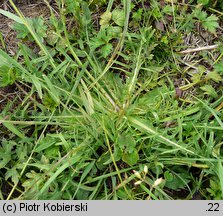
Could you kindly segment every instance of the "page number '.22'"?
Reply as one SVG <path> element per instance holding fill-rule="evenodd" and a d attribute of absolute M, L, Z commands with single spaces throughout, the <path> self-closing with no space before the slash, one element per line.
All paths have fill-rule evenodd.
<path fill-rule="evenodd" d="M 219 203 L 208 203 L 208 209 L 205 211 L 212 211 L 217 212 L 215 211 L 220 211 L 219 208 Z"/>

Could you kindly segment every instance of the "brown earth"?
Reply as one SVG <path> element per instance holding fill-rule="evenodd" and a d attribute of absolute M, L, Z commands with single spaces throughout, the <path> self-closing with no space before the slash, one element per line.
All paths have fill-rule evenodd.
<path fill-rule="evenodd" d="M 18 43 L 19 41 L 16 37 L 16 33 L 12 28 L 14 21 L 5 16 L 4 17 L 1 13 L 0 15 L 0 36 L 2 36 L 3 42 L 4 43 L 0 42 L 0 49 L 2 49 L 8 53 L 9 55 L 14 56 L 16 53 L 18 47 Z M 50 11 L 46 4 L 45 4 L 43 0 L 16 0 L 14 2 L 17 8 L 23 13 L 25 17 L 33 18 L 42 16 L 44 19 L 48 19 L 50 15 Z M 0 111 L 2 111 L 7 103 L 11 101 L 17 97 L 18 98 L 23 98 L 24 96 L 24 90 L 22 93 L 22 91 L 18 89 L 18 85 L 17 83 L 17 88 L 15 84 L 10 86 L 0 88 Z M 10 4 L 9 0 L 4 0 L 0 2 L 0 9 L 16 14 L 13 9 L 12 5 Z M 53 5 L 53 9 L 55 9 L 57 5 Z M 21 99 L 16 103 L 20 103 Z M 53 3 L 53 1 L 49 2 Z"/>
<path fill-rule="evenodd" d="M 41 16 L 47 19 L 50 15 L 50 13 L 49 9 L 43 0 L 18 0 L 14 2 L 16 3 L 15 4 L 24 15 L 26 17 L 32 18 Z M 13 56 L 16 52 L 18 41 L 18 39 L 16 39 L 16 35 L 14 30 L 11 28 L 14 22 L 14 21 L 0 14 L 0 31 L 3 37 L 4 42 L 6 46 L 6 50 L 9 54 Z M 3 9 L 10 12 L 15 13 L 12 7 L 8 1 L 9 0 L 6 0 L 1 3 L 0 4 L 0 9 Z M 2 46 L 4 45 L 0 44 L 0 48 L 4 47 Z"/>

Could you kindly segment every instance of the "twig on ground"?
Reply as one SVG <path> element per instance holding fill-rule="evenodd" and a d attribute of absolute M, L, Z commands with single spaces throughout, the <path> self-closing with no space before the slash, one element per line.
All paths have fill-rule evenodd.
<path fill-rule="evenodd" d="M 204 50 L 208 50 L 215 49 L 220 45 L 212 45 L 208 46 L 201 47 L 190 49 L 185 50 L 178 52 L 181 54 L 185 54 L 195 52 L 203 51 Z"/>

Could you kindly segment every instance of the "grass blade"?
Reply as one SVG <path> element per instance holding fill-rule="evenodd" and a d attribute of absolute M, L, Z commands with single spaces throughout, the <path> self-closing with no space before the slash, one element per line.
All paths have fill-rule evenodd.
<path fill-rule="evenodd" d="M 128 117 L 129 121 L 138 126 L 146 131 L 150 134 L 156 135 L 159 138 L 165 143 L 170 144 L 172 146 L 176 147 L 185 152 L 189 153 L 193 155 L 197 155 L 197 154 L 190 150 L 189 150 L 182 146 L 178 144 L 163 136 L 156 131 L 145 124 L 144 124 L 142 120 L 140 118 L 139 120 L 133 117 Z"/>

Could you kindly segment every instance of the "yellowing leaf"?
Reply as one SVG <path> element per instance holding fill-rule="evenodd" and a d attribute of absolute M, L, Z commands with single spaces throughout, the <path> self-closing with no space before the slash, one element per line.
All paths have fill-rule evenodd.
<path fill-rule="evenodd" d="M 213 72 L 209 72 L 206 76 L 208 79 L 212 79 L 214 81 L 218 83 L 218 82 L 222 81 L 222 77 L 220 75 L 217 71 L 211 71 Z"/>
<path fill-rule="evenodd" d="M 116 9 L 112 11 L 112 19 L 115 23 L 116 24 L 119 26 L 123 27 L 125 22 L 125 14 L 123 10 L 119 9 Z"/>
<path fill-rule="evenodd" d="M 107 27 L 109 25 L 112 15 L 113 14 L 109 11 L 107 11 L 103 13 L 100 17 L 101 19 L 99 23 L 102 27 Z"/>

